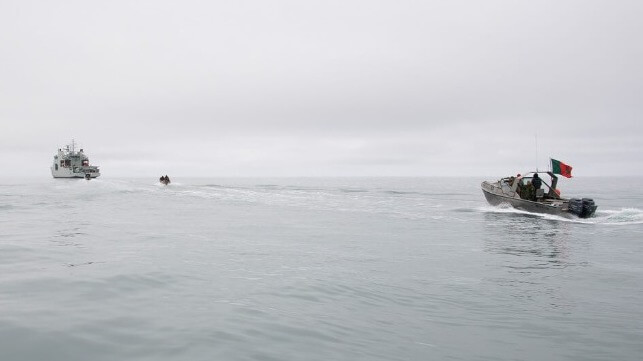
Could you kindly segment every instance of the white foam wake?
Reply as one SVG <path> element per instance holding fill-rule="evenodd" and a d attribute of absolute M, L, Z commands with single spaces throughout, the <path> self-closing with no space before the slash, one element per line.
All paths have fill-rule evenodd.
<path fill-rule="evenodd" d="M 593 217 L 584 219 L 578 218 L 570 218 L 548 214 L 536 213 L 520 210 L 507 206 L 500 206 L 496 207 L 492 206 L 484 206 L 477 209 L 482 212 L 496 213 L 519 214 L 539 217 L 545 219 L 566 222 L 589 224 L 616 225 L 630 225 L 643 224 L 643 210 L 635 208 L 623 208 L 619 210 L 598 210 Z"/>

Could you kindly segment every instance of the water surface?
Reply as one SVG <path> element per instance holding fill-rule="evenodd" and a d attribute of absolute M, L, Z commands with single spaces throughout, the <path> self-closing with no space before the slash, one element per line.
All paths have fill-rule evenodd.
<path fill-rule="evenodd" d="M 643 350 L 643 242 L 643 187 L 630 179 L 581 178 L 561 181 L 564 196 L 591 196 L 599 206 L 595 219 L 572 220 L 488 206 L 479 188 L 480 178 L 383 178 L 179 179 L 166 187 L 151 179 L 118 179 L 103 177 L 94 180 L 0 179 L 0 348 L 3 360 L 533 360 L 638 360 Z"/>

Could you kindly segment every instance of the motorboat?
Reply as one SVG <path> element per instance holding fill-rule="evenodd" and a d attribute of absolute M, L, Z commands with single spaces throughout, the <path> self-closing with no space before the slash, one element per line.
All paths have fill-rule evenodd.
<path fill-rule="evenodd" d="M 71 144 L 67 145 L 63 148 L 59 148 L 57 154 L 54 156 L 53 163 L 50 168 L 53 178 L 83 178 L 88 179 L 99 177 L 100 173 L 98 166 L 90 165 L 89 160 L 83 149 L 76 151 L 76 143 L 72 140 Z"/>
<path fill-rule="evenodd" d="M 170 179 L 166 174 L 165 176 L 161 176 L 159 179 L 160 183 L 165 184 L 163 185 L 167 185 L 171 183 Z"/>
<path fill-rule="evenodd" d="M 536 171 L 514 177 L 506 177 L 496 181 L 483 181 L 481 187 L 484 195 L 489 204 L 496 206 L 505 204 L 517 209 L 530 212 L 550 214 L 568 217 L 588 218 L 593 216 L 597 208 L 592 198 L 573 198 L 569 199 L 560 197 L 560 191 L 556 188 L 558 179 L 553 172 L 540 172 Z M 546 175 L 550 178 L 548 183 L 545 178 L 540 175 Z M 534 186 L 535 182 L 539 187 Z M 539 180 L 534 181 L 537 177 Z"/>

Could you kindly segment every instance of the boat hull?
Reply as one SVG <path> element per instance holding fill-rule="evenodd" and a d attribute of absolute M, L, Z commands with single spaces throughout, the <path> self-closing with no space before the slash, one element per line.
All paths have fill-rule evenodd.
<path fill-rule="evenodd" d="M 74 172 L 70 169 L 60 168 L 56 170 L 52 168 L 51 170 L 53 178 L 87 178 L 87 175 L 89 175 L 89 178 L 96 178 L 100 176 L 100 172 Z"/>
<path fill-rule="evenodd" d="M 562 206 L 555 206 L 522 199 L 514 198 L 492 193 L 484 189 L 482 189 L 484 195 L 489 204 L 496 206 L 504 204 L 508 205 L 516 209 L 534 213 L 539 213 L 555 215 L 570 218 L 576 218 L 577 216 L 571 213 Z"/>

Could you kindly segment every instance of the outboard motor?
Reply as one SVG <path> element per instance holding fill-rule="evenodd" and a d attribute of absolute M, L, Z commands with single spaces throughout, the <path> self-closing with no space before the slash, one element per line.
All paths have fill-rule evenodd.
<path fill-rule="evenodd" d="M 89 173 L 86 173 L 84 177 L 86 180 L 90 180 L 91 176 Z"/>
<path fill-rule="evenodd" d="M 585 218 L 589 217 L 594 214 L 597 208 L 593 199 L 587 198 L 582 198 L 582 211 L 580 215 L 581 218 Z"/>
<path fill-rule="evenodd" d="M 570 212 L 581 218 L 587 218 L 593 215 L 597 208 L 593 199 L 587 198 L 578 199 L 572 198 L 569 202 L 568 208 Z"/>
<path fill-rule="evenodd" d="M 580 217 L 582 217 L 581 216 L 583 212 L 583 203 L 581 199 L 580 199 L 573 198 L 569 200 L 569 204 L 568 207 L 570 212 Z"/>

